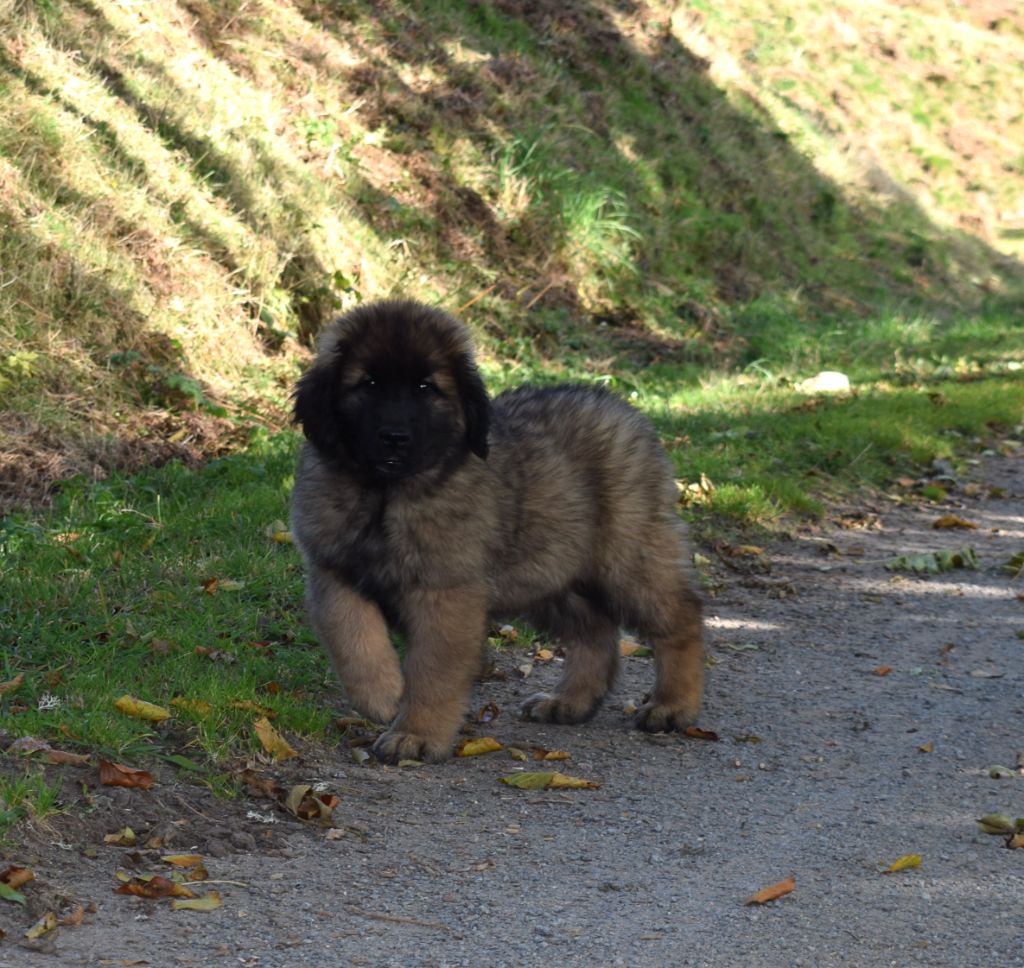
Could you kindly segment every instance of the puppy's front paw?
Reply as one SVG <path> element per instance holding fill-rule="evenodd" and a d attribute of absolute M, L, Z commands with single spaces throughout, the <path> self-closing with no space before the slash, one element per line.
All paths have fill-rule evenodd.
<path fill-rule="evenodd" d="M 402 760 L 416 760 L 428 762 L 438 762 L 448 758 L 452 751 L 452 741 L 450 737 L 426 736 L 393 728 L 380 735 L 372 747 L 373 752 L 378 759 L 384 762 L 396 763 Z"/>
<path fill-rule="evenodd" d="M 595 713 L 600 703 L 600 699 L 592 699 L 572 701 L 568 696 L 540 692 L 530 697 L 520 706 L 520 717 L 528 721 L 563 724 L 574 724 L 586 721 Z"/>
<path fill-rule="evenodd" d="M 674 704 L 661 703 L 652 700 L 644 703 L 638 710 L 635 717 L 635 727 L 648 732 L 659 732 L 680 731 L 696 722 L 699 712 L 699 702 L 682 701 Z"/>

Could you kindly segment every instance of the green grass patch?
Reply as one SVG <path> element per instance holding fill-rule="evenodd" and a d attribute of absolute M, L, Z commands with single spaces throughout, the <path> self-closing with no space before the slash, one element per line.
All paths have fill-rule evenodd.
<path fill-rule="evenodd" d="M 59 802 L 61 791 L 60 783 L 50 784 L 42 774 L 37 772 L 9 773 L 0 772 L 0 840 L 4 839 L 10 829 L 25 819 L 43 819 L 59 811 Z"/>
<path fill-rule="evenodd" d="M 260 442 L 245 454 L 212 461 L 196 473 L 176 464 L 131 478 L 67 486 L 55 511 L 43 520 L 9 517 L 0 526 L 0 565 L 6 594 L 0 610 L 3 659 L 0 681 L 25 673 L 25 682 L 2 706 L 4 728 L 115 757 L 127 758 L 158 751 L 217 761 L 253 748 L 252 713 L 231 706 L 245 700 L 271 709 L 278 727 L 295 735 L 322 735 L 331 715 L 322 693 L 329 679 L 327 663 L 303 620 L 301 571 L 295 549 L 268 536 L 267 529 L 286 517 L 296 438 L 290 434 Z M 172 709 L 173 717 L 157 727 L 114 711 L 114 700 L 126 694 Z"/>

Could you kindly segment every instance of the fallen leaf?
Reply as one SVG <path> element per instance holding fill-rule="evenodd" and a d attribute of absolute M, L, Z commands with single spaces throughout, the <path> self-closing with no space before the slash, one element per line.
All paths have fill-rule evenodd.
<path fill-rule="evenodd" d="M 1024 569 L 1024 552 L 1019 552 L 1011 557 L 1002 567 L 1003 571 L 1009 573 L 1014 577 L 1018 577 Z"/>
<path fill-rule="evenodd" d="M 893 667 L 886 665 L 881 665 L 876 667 L 872 670 L 875 675 L 883 677 L 891 673 Z"/>
<path fill-rule="evenodd" d="M 954 514 L 944 514 L 936 520 L 932 521 L 932 528 L 939 530 L 950 528 L 959 528 L 967 530 L 977 530 L 978 525 L 971 521 L 966 520 L 962 517 L 958 517 Z"/>
<path fill-rule="evenodd" d="M 624 657 L 649 657 L 653 655 L 653 650 L 634 641 L 627 639 L 622 639 L 619 644 L 620 655 Z"/>
<path fill-rule="evenodd" d="M 977 524 L 952 514 L 948 514 L 942 516 L 933 522 L 932 529 L 978 529 Z"/>
<path fill-rule="evenodd" d="M 276 718 L 278 714 L 274 710 L 259 704 L 251 700 L 233 700 L 229 703 L 229 707 L 238 710 L 259 714 L 271 720 Z"/>
<path fill-rule="evenodd" d="M 277 760 L 298 756 L 298 754 L 272 725 L 266 717 L 262 717 L 254 723 L 254 730 L 263 748 Z"/>
<path fill-rule="evenodd" d="M 31 736 L 24 736 L 16 739 L 7 747 L 8 752 L 29 755 L 41 751 L 48 750 L 50 747 L 47 741 Z"/>
<path fill-rule="evenodd" d="M 4 682 L 0 682 L 0 696 L 12 693 L 20 687 L 24 681 L 24 674 L 19 674 L 12 679 Z"/>
<path fill-rule="evenodd" d="M 114 702 L 115 709 L 131 717 L 154 722 L 160 722 L 170 717 L 171 713 L 165 708 L 130 696 L 124 695 Z"/>
<path fill-rule="evenodd" d="M 977 822 L 984 833 L 997 835 L 1000 834 L 1013 834 L 1018 830 L 1014 820 L 1005 814 L 990 814 L 978 819 Z"/>
<path fill-rule="evenodd" d="M 25 937 L 31 940 L 35 940 L 52 931 L 58 927 L 58 921 L 56 916 L 52 911 L 48 911 L 28 930 L 25 933 Z"/>
<path fill-rule="evenodd" d="M 134 877 L 115 889 L 113 893 L 156 899 L 171 897 L 191 898 L 195 896 L 187 887 L 161 875 L 155 875 L 147 879 Z"/>
<path fill-rule="evenodd" d="M 684 735 L 691 738 L 712 741 L 718 741 L 719 737 L 717 733 L 711 730 L 704 729 L 696 726 L 688 726 L 684 731 Z"/>
<path fill-rule="evenodd" d="M 493 737 L 486 736 L 464 740 L 455 748 L 455 755 L 458 757 L 467 757 L 480 755 L 501 750 L 505 747 Z"/>
<path fill-rule="evenodd" d="M 25 905 L 26 901 L 24 895 L 8 885 L 0 882 L 0 899 Z"/>
<path fill-rule="evenodd" d="M 746 898 L 743 905 L 762 904 L 770 902 L 789 894 L 794 890 L 796 885 L 795 878 L 791 876 L 782 881 L 764 888 Z"/>
<path fill-rule="evenodd" d="M 196 655 L 204 656 L 215 662 L 222 662 L 227 664 L 231 664 L 237 662 L 237 657 L 233 654 L 224 650 L 210 648 L 210 647 L 200 645 L 195 647 L 194 651 Z"/>
<path fill-rule="evenodd" d="M 919 745 L 918 749 L 922 752 L 927 753 L 933 752 L 934 748 L 934 743 L 930 741 L 924 744 Z"/>
<path fill-rule="evenodd" d="M 103 839 L 105 843 L 117 846 L 131 847 L 136 845 L 136 835 L 130 827 L 126 827 L 121 830 L 114 833 L 105 835 Z"/>
<path fill-rule="evenodd" d="M 338 801 L 337 796 L 328 793 L 316 792 L 310 785 L 300 784 L 292 787 L 288 792 L 282 802 L 285 808 L 300 820 L 307 821 L 316 820 L 326 826 L 331 826 L 333 810 L 337 805 Z"/>
<path fill-rule="evenodd" d="M 921 855 L 915 854 L 908 854 L 900 857 L 891 864 L 887 869 L 882 872 L 886 874 L 920 867 L 922 860 Z"/>
<path fill-rule="evenodd" d="M 978 560 L 975 551 L 969 547 L 956 551 L 951 550 L 899 556 L 886 562 L 885 568 L 895 571 L 909 571 L 914 573 L 937 574 L 957 568 L 977 570 Z"/>
<path fill-rule="evenodd" d="M 169 854 L 160 857 L 161 861 L 178 867 L 187 868 L 191 868 L 202 864 L 203 860 L 202 856 L 198 854 Z"/>
<path fill-rule="evenodd" d="M 1020 833 L 1017 833 L 1008 839 L 1007 843 L 1007 847 L 1013 849 L 1024 848 L 1024 832 Z"/>
<path fill-rule="evenodd" d="M 292 535 L 283 521 L 276 520 L 265 528 L 264 534 L 273 541 L 279 543 L 293 543 Z"/>
<path fill-rule="evenodd" d="M 994 765 L 987 768 L 988 777 L 995 779 L 1004 779 L 1013 778 L 1017 775 L 1015 771 L 1007 767 L 999 765 Z"/>
<path fill-rule="evenodd" d="M 508 751 L 511 757 L 515 760 L 522 762 L 526 762 L 529 758 L 527 754 L 521 749 L 510 747 Z"/>
<path fill-rule="evenodd" d="M 80 927 L 83 922 L 86 909 L 85 905 L 79 905 L 60 919 L 59 926 L 70 927 Z"/>
<path fill-rule="evenodd" d="M 2 872 L 0 872 L 0 883 L 7 885 L 11 888 L 16 889 L 33 880 L 35 875 L 31 869 L 14 865 L 10 865 Z"/>
<path fill-rule="evenodd" d="M 494 702 L 489 702 L 480 708 L 476 716 L 476 722 L 483 724 L 489 723 L 495 720 L 500 715 L 500 709 Z"/>
<path fill-rule="evenodd" d="M 91 765 L 90 757 L 86 754 L 77 754 L 61 750 L 51 748 L 44 751 L 44 757 L 47 762 L 56 765 L 68 765 L 78 767 L 86 767 Z"/>
<path fill-rule="evenodd" d="M 523 772 L 497 778 L 500 782 L 516 788 L 534 790 L 551 788 L 574 789 L 594 789 L 599 788 L 600 784 L 596 782 L 569 776 L 556 772 Z"/>
<path fill-rule="evenodd" d="M 551 750 L 541 747 L 534 747 L 532 751 L 532 759 L 536 761 L 562 761 L 570 759 L 571 755 L 568 751 L 556 750 Z"/>
<path fill-rule="evenodd" d="M 195 715 L 202 716 L 207 716 L 212 713 L 213 707 L 208 703 L 202 700 L 186 698 L 178 695 L 170 700 L 170 705 Z"/>
<path fill-rule="evenodd" d="M 500 639 L 507 643 L 516 642 L 518 639 L 518 632 L 512 625 L 504 624 L 498 630 L 498 635 Z"/>
<path fill-rule="evenodd" d="M 190 899 L 172 899 L 171 906 L 173 910 L 189 910 L 205 912 L 215 910 L 221 906 L 221 898 L 219 892 L 215 891 L 209 891 L 201 897 Z"/>
<path fill-rule="evenodd" d="M 541 648 L 536 651 L 534 657 L 537 662 L 544 663 L 551 662 L 554 658 L 554 653 L 552 650 L 545 648 Z"/>
<path fill-rule="evenodd" d="M 101 785 L 107 785 L 148 790 L 154 785 L 154 779 L 151 773 L 117 764 L 101 759 L 99 763 L 99 777 Z"/>

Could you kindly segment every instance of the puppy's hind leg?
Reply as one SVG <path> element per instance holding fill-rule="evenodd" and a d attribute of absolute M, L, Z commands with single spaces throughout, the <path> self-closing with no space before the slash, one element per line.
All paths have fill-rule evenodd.
<path fill-rule="evenodd" d="M 330 659 L 352 705 L 372 721 L 389 724 L 397 713 L 403 688 L 403 681 L 398 656 L 391 643 L 385 621 L 379 609 L 328 570 L 310 564 L 307 579 L 307 607 L 311 624 Z"/>
<path fill-rule="evenodd" d="M 570 593 L 566 598 L 549 604 L 530 617 L 541 628 L 561 637 L 567 653 L 563 674 L 553 693 L 538 693 L 530 697 L 522 704 L 520 712 L 523 719 L 551 723 L 570 724 L 583 722 L 592 716 L 613 684 L 618 664 L 619 627 L 615 621 L 601 613 L 577 593 Z"/>
<path fill-rule="evenodd" d="M 654 647 L 655 687 L 648 701 L 643 704 L 636 714 L 636 727 L 649 732 L 660 732 L 683 729 L 695 722 L 700 710 L 703 687 L 703 644 L 700 600 L 687 583 L 676 590 L 669 607 L 659 610 L 658 622 L 652 627 L 639 629 L 652 638 Z"/>

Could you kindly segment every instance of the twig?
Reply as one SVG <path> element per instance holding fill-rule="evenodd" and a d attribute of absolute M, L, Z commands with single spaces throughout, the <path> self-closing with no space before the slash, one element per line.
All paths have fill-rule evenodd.
<path fill-rule="evenodd" d="M 415 918 L 398 916 L 368 911 L 352 904 L 347 904 L 346 908 L 349 912 L 369 919 L 391 923 L 412 925 L 431 928 L 454 934 L 453 930 L 448 926 L 438 922 L 433 922 Z"/>
<path fill-rule="evenodd" d="M 478 301 L 490 293 L 498 286 L 497 281 L 485 289 L 480 292 L 475 296 L 456 310 L 456 315 L 460 315 Z"/>
<path fill-rule="evenodd" d="M 524 312 L 528 311 L 556 284 L 556 280 L 551 280 L 528 302 L 524 308 Z"/>

